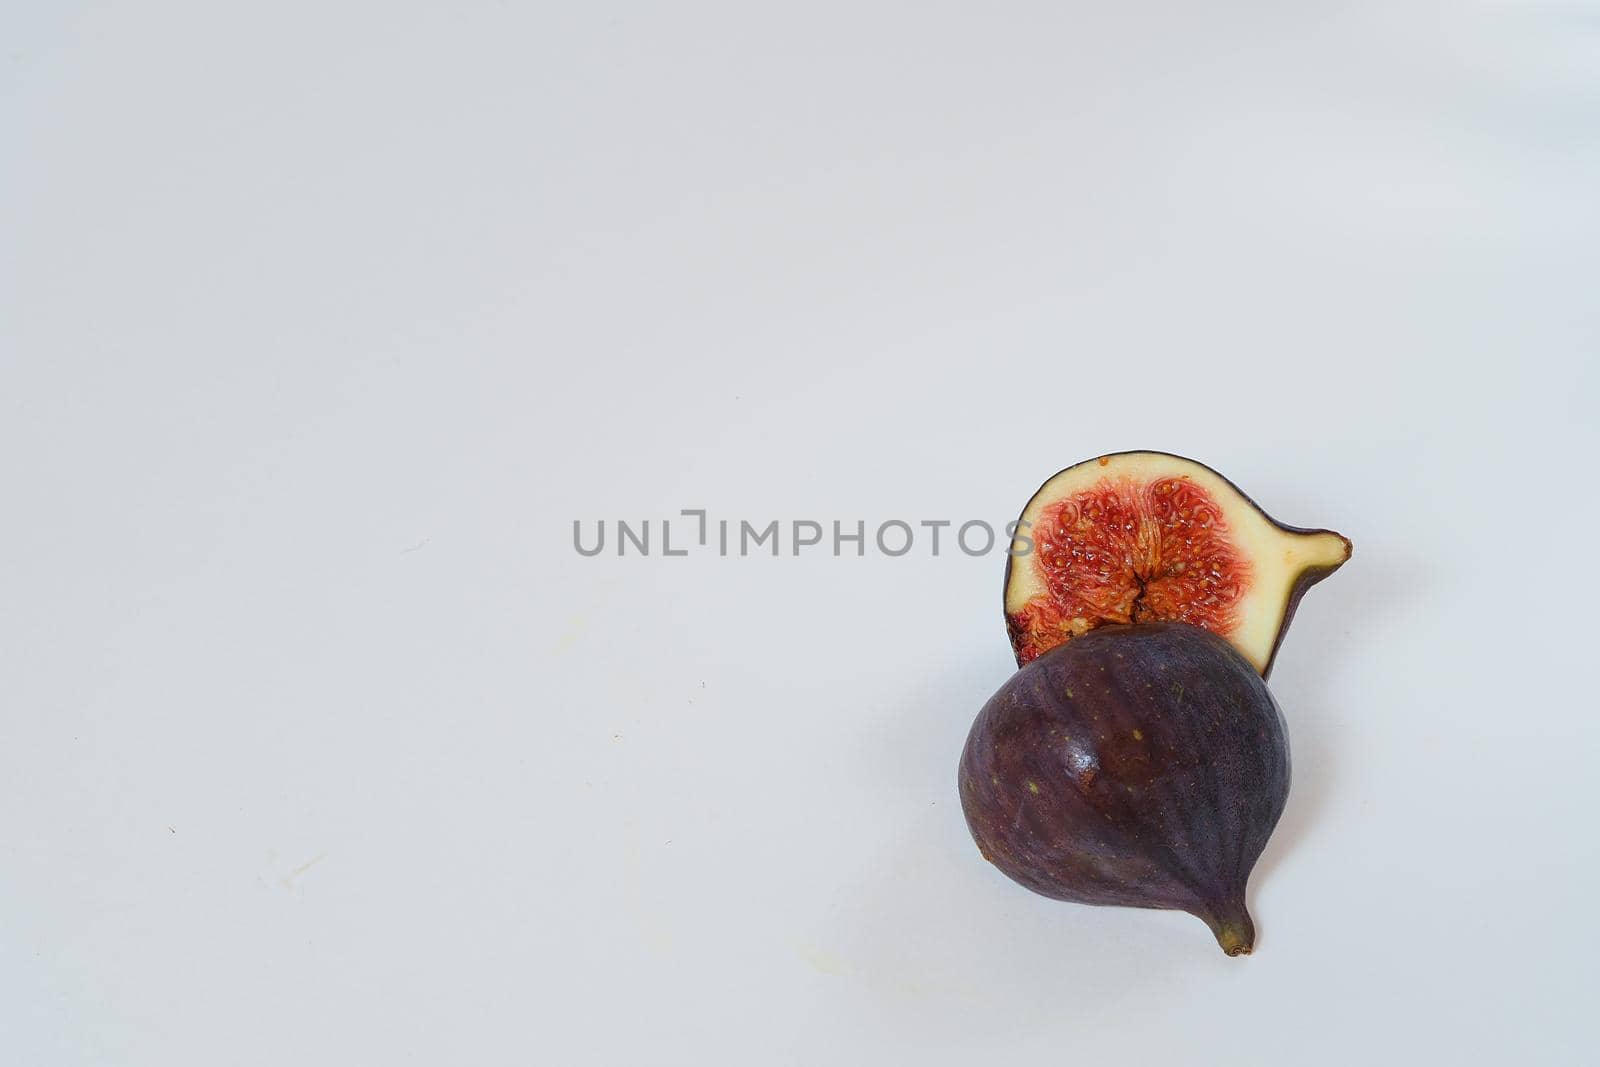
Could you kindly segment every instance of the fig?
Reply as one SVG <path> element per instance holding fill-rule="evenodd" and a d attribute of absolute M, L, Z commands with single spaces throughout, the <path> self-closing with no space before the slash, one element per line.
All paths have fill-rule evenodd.
<path fill-rule="evenodd" d="M 1066 468 L 1045 482 L 1028 502 L 1018 521 L 1019 537 L 1007 562 L 1004 599 L 1008 632 L 1019 667 L 1055 647 L 1108 624 L 1181 621 L 1225 637 L 1263 677 L 1269 675 L 1278 648 L 1304 592 L 1350 558 L 1351 542 L 1331 530 L 1291 528 L 1274 520 L 1228 480 L 1202 463 L 1161 452 L 1137 451 L 1106 455 Z"/>
<path fill-rule="evenodd" d="M 1011 879 L 1047 897 L 1080 903 L 1183 910 L 1204 920 L 1229 956 L 1250 953 L 1256 933 L 1245 903 L 1246 882 L 1285 805 L 1291 777 L 1282 714 L 1254 664 L 1218 634 L 1184 621 L 1103 625 L 1044 652 L 1011 676 L 978 714 L 960 760 L 959 789 L 965 818 L 982 854 Z"/>

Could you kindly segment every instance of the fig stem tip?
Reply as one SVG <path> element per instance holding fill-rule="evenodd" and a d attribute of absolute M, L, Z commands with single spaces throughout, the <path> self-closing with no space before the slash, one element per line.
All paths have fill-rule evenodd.
<path fill-rule="evenodd" d="M 1209 918 L 1208 923 L 1219 945 L 1228 956 L 1248 955 L 1252 952 L 1255 938 L 1255 925 L 1240 901 L 1232 906 L 1219 909 L 1222 915 Z"/>
<path fill-rule="evenodd" d="M 1251 932 L 1233 924 L 1222 924 L 1216 932 L 1217 941 L 1228 956 L 1250 955 L 1253 947 L 1253 937 Z"/>

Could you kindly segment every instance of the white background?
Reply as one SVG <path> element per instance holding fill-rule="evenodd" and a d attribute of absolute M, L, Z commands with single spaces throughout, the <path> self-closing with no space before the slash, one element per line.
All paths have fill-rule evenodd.
<path fill-rule="evenodd" d="M 13 1064 L 664 1064 L 1582 1062 L 1592 1056 L 1597 924 L 1595 567 L 1600 235 L 1600 8 L 1578 3 L 683 4 L 77 3 L 9 3 L 0 29 L 0 1059 Z M 1063 905 L 1029 895 L 979 859 L 959 814 L 953 770 L 972 715 L 1009 672 L 995 555 L 580 558 L 571 527 L 709 508 L 713 519 L 1009 520 L 1047 474 L 1098 452 L 1143 446 L 1187 453 L 1226 472 L 1283 522 L 1336 527 L 1355 540 L 1354 562 L 1307 597 L 1273 675 L 1296 758 L 1291 804 L 1253 882 L 1257 954 L 1228 960 L 1191 916 Z"/>

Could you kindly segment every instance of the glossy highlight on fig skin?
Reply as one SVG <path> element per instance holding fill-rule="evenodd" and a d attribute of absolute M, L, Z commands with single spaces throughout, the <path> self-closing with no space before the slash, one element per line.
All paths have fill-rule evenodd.
<path fill-rule="evenodd" d="M 1044 896 L 1080 903 L 1184 910 L 1204 920 L 1228 955 L 1249 954 L 1256 932 L 1244 902 L 1248 878 L 1284 808 L 1291 778 L 1283 718 L 1265 683 L 1252 665 L 1223 638 L 1187 623 L 1102 626 L 1051 650 L 1014 674 L 977 715 L 961 758 L 958 783 L 967 824 L 982 854 L 1011 879 Z"/>

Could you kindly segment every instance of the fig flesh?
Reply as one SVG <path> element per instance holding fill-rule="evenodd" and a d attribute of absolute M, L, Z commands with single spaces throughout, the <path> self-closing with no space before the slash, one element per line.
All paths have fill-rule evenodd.
<path fill-rule="evenodd" d="M 1068 468 L 1049 479 L 1030 499 L 1018 522 L 1019 533 L 1032 541 L 1031 551 L 1020 538 L 1007 565 L 1004 602 L 1009 636 L 1020 666 L 1058 645 L 1106 624 L 1174 620 L 1194 624 L 1225 637 L 1265 677 L 1304 591 L 1342 565 L 1350 556 L 1350 541 L 1333 531 L 1300 529 L 1277 523 L 1224 477 L 1200 463 L 1166 453 L 1143 451 L 1105 455 Z"/>
<path fill-rule="evenodd" d="M 1045 652 L 1014 674 L 986 704 L 972 727 L 960 762 L 959 790 L 968 826 L 983 855 L 1010 878 L 1044 896 L 1080 903 L 1183 910 L 1204 920 L 1229 956 L 1250 953 L 1256 932 L 1245 905 L 1246 882 L 1285 806 L 1290 780 L 1289 756 L 1281 712 L 1253 664 L 1224 638 L 1186 622 L 1102 626 Z"/>

